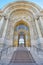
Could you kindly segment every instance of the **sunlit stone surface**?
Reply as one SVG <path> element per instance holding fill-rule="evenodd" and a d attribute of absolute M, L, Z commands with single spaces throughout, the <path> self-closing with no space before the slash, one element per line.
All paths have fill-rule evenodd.
<path fill-rule="evenodd" d="M 26 58 L 28 56 L 25 56 L 28 55 L 26 52 L 26 55 L 24 53 L 24 50 L 25 52 L 27 48 L 28 53 L 29 51 L 30 53 L 34 59 L 34 62 L 35 60 L 36 64 L 33 63 L 33 64 L 30 63 L 29 65 L 37 65 L 35 64 L 42 65 L 43 65 L 43 9 L 38 6 L 36 6 L 38 5 L 30 2 L 22 1 L 18 1 L 8 4 L 6 7 L 5 6 L 3 10 L 0 10 L 0 65 L 8 65 L 10 62 L 12 58 L 13 54 L 14 54 L 15 58 L 16 57 L 14 53 L 16 52 L 15 51 L 17 52 L 18 47 L 20 50 L 19 49 L 20 53 L 22 49 L 22 53 L 22 55 L 23 53 Z M 24 64 L 26 63 L 22 64 L 23 65 L 28 65 L 28 64 L 29 63 Z M 14 63 L 13 64 L 11 63 L 10 65 L 14 65 Z M 20 63 L 16 64 L 15 65 L 20 65 L 18 64 Z M 23 47 L 23 51 L 22 48 L 22 46 Z"/>

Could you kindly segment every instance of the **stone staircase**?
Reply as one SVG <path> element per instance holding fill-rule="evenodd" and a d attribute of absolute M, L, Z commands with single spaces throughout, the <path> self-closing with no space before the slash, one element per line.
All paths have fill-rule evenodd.
<path fill-rule="evenodd" d="M 29 51 L 24 47 L 21 47 L 17 48 L 17 49 L 13 54 L 12 58 L 9 64 L 10 65 L 37 65 L 32 56 L 30 52 L 31 51 Z"/>
<path fill-rule="evenodd" d="M 37 65 L 38 64 L 39 65 L 43 65 L 43 57 L 42 59 L 43 55 L 39 56 L 39 52 L 37 55 L 37 51 L 36 53 L 35 48 L 33 50 L 31 49 L 30 51 L 30 48 L 22 47 L 16 47 L 18 48 L 14 47 L 9 47 L 4 50 L 3 51 L 1 55 L 0 61 L 0 65 Z M 35 59 L 35 60 L 34 61 L 34 59 Z M 36 61 L 36 62 L 35 63 L 35 61 Z M 36 63 L 37 61 L 37 64 Z"/>

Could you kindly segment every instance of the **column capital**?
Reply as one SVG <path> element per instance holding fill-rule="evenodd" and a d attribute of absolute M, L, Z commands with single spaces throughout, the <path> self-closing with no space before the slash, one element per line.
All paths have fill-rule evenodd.
<path fill-rule="evenodd" d="M 0 16 L 6 20 L 9 19 L 7 15 L 3 14 L 1 15 Z"/>
<path fill-rule="evenodd" d="M 34 19 L 35 19 L 39 20 L 40 17 L 43 17 L 43 14 L 39 14 L 41 13 L 34 15 Z"/>

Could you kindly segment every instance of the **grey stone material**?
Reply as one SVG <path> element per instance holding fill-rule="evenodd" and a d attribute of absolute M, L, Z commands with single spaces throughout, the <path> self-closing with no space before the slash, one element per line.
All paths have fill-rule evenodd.
<path fill-rule="evenodd" d="M 24 21 L 21 23 L 29 27 L 29 31 L 28 32 L 30 32 L 30 44 L 31 44 L 30 50 L 29 48 L 27 48 L 31 52 L 31 54 L 36 62 L 40 65 L 43 65 L 43 51 L 42 51 L 43 50 L 43 11 L 42 8 L 38 6 L 38 5 L 31 2 L 21 1 L 20 2 L 17 1 L 17 2 L 13 2 L 13 3 L 11 3 L 4 8 L 3 11 L 0 10 L 0 15 L 2 15 L 0 16 L 1 17 L 1 16 L 4 17 L 4 19 L 0 18 L 1 20 L 4 20 L 2 21 L 3 23 L 0 24 L 1 25 L 2 24 L 2 26 L 0 26 L 0 51 L 2 51 L 1 60 L 0 60 L 0 63 L 1 65 L 8 65 L 10 61 L 12 58 L 14 52 L 17 49 L 16 47 L 10 47 L 11 48 L 5 49 L 5 48 L 9 47 L 11 45 L 13 46 L 13 45 L 16 46 L 16 44 L 18 43 L 17 41 L 19 40 L 17 39 L 18 37 L 16 37 L 17 40 L 16 41 L 17 43 L 14 42 L 15 41 L 15 39 L 14 39 L 16 35 L 15 35 L 15 29 L 17 25 L 21 25 L 19 24 L 21 21 Z M 24 55 L 25 55 L 26 58 L 28 57 L 29 58 L 27 55 L 29 54 L 24 54 L 26 52 L 26 48 L 23 50 L 23 48 L 22 48 L 22 51 L 25 51 L 24 53 L 21 52 L 21 53 L 20 52 L 18 53 L 18 57 L 16 59 L 18 59 L 19 56 L 19 53 L 22 57 L 19 58 L 21 58 L 24 57 Z M 19 64 L 19 63 L 15 63 L 15 65 L 37 65 L 35 63 L 23 63 L 23 64 L 22 63 Z M 27 31 L 24 31 L 22 30 L 22 32 L 24 32 L 24 34 L 27 33 Z M 21 51 L 21 48 L 18 48 L 19 51 Z M 11 65 L 14 65 L 14 63 L 11 63 Z M 3 52 L 2 49 L 5 49 Z M 21 54 L 24 54 L 23 56 Z M 29 33 L 28 36 L 29 36 Z M 2 22 L 0 21 L 0 22 Z M 9 24 L 7 25 L 7 24 Z M 19 32 L 18 33 L 19 34 Z M 29 43 L 28 41 L 27 41 Z M 16 31 L 17 32 L 17 31 Z M 17 35 L 18 36 L 18 35 Z M 29 40 L 29 39 L 28 39 Z M 41 50 L 40 49 L 41 49 Z M 17 52 L 16 52 L 17 53 Z M 17 55 L 16 55 L 17 56 Z"/>

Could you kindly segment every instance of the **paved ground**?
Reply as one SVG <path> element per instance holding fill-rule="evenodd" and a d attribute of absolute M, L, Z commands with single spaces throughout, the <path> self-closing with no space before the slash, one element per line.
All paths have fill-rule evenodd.
<path fill-rule="evenodd" d="M 17 49 L 14 53 L 10 62 L 9 65 L 37 65 L 34 60 L 31 54 L 27 49 L 23 47 L 21 47 L 17 48 Z"/>

